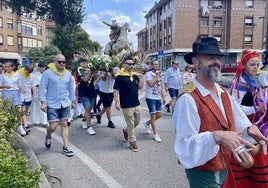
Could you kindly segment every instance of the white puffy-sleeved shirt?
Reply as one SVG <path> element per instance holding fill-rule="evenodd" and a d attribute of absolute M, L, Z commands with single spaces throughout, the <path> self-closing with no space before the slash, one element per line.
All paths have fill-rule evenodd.
<path fill-rule="evenodd" d="M 199 117 L 196 104 L 194 100 L 190 94 L 184 93 L 176 102 L 173 114 L 173 123 L 175 127 L 176 131 L 176 137 L 174 145 L 174 149 L 178 159 L 181 163 L 184 168 L 189 169 L 202 165 L 216 156 L 219 150 L 219 145 L 215 142 L 213 137 L 213 133 L 208 131 L 206 132 L 199 133 L 201 121 L 200 118 L 206 118 L 204 117 Z M 234 120 L 236 130 L 244 130 L 242 137 L 248 140 L 251 140 L 251 138 L 247 133 L 246 128 L 252 124 L 250 122 L 236 101 L 230 96 L 231 106 L 233 110 Z M 209 90 L 208 90 L 198 83 L 196 79 L 192 79 L 194 84 L 200 92 L 202 96 L 211 95 L 222 112 L 226 120 L 226 116 L 220 95 L 223 91 L 217 83 L 215 83 L 217 90 L 218 95 L 217 96 Z"/>

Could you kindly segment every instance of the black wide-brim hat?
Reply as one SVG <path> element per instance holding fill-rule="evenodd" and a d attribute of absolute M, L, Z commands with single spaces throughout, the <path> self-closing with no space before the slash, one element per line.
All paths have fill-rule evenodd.
<path fill-rule="evenodd" d="M 192 57 L 193 57 L 197 54 L 202 54 L 217 55 L 221 57 L 228 55 L 228 53 L 224 53 L 220 51 L 217 39 L 216 39 L 212 37 L 205 37 L 199 39 L 193 43 L 192 48 L 193 52 L 188 52 L 190 53 L 185 54 L 184 59 L 188 64 L 193 64 L 192 61 Z"/>

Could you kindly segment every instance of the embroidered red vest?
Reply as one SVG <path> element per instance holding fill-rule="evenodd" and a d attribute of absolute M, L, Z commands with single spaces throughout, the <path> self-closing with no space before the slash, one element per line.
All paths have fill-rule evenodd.
<path fill-rule="evenodd" d="M 201 122 L 200 130 L 199 133 L 209 131 L 211 132 L 219 130 L 227 130 L 225 131 L 235 130 L 234 120 L 233 113 L 230 100 L 228 95 L 226 89 L 222 87 L 222 89 L 225 91 L 221 93 L 221 97 L 225 112 L 226 113 L 227 121 L 224 117 L 221 111 L 216 103 L 210 95 L 203 97 L 196 87 L 190 94 L 194 99 L 197 107 Z M 221 170 L 225 168 L 229 165 L 231 157 L 231 151 L 226 148 L 222 145 L 220 145 L 220 149 L 217 155 L 206 163 L 204 165 L 196 167 L 197 169 L 207 171 L 211 171 L 215 172 Z"/>

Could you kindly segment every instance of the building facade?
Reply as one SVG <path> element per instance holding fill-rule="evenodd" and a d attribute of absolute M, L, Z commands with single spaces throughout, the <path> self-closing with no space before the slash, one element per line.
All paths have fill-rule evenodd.
<path fill-rule="evenodd" d="M 265 10 L 265 0 L 161 0 L 149 10 L 145 16 L 146 20 L 146 29 L 138 33 L 138 50 L 142 50 L 146 51 L 149 57 L 159 57 L 161 61 L 163 70 L 170 66 L 170 61 L 173 59 L 177 59 L 181 62 L 181 66 L 184 66 L 185 62 L 183 58 L 184 54 L 191 51 L 193 41 L 199 36 L 203 37 L 204 36 L 214 37 L 218 40 L 221 50 L 229 53 L 229 56 L 223 59 L 224 65 L 231 65 L 236 63 L 242 49 L 251 48 L 261 52 L 265 49 L 267 14 Z M 143 39 L 140 35 L 147 35 L 146 41 L 141 41 Z M 145 45 L 139 45 L 140 40 L 142 43 L 148 43 Z M 144 46 L 147 48 L 139 48 Z"/>
<path fill-rule="evenodd" d="M 23 64 L 25 59 L 25 57 L 28 52 L 30 48 L 37 47 L 44 47 L 46 44 L 46 25 L 44 20 L 37 16 L 33 13 L 24 13 L 22 9 L 22 15 L 17 15 L 12 9 L 5 5 L 5 0 L 0 0 L 0 63 L 8 59 L 12 60 L 16 64 L 20 63 Z"/>

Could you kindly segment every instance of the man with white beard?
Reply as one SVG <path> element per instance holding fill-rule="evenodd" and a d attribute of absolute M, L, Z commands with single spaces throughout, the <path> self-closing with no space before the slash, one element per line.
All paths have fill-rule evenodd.
<path fill-rule="evenodd" d="M 243 162 L 247 164 L 252 164 L 253 157 L 247 151 L 256 147 L 250 141 L 262 142 L 266 143 L 268 139 L 264 137 L 256 127 L 252 125 L 236 101 L 231 97 L 226 89 L 216 83 L 216 81 L 220 76 L 221 63 L 220 58 L 226 54 L 222 53 L 219 49 L 218 42 L 215 38 L 207 37 L 203 38 L 198 38 L 193 44 L 193 52 L 188 53 L 183 57 L 188 64 L 193 64 L 197 72 L 196 78 L 192 80 L 192 83 L 188 84 L 178 99 L 176 103 L 173 115 L 173 121 L 176 131 L 176 138 L 174 147 L 178 160 L 185 170 L 191 188 L 217 188 L 222 186 L 226 178 L 227 170 L 232 154 L 239 163 Z M 263 146 L 263 151 L 266 149 Z M 267 149 L 265 154 L 267 155 Z"/>

